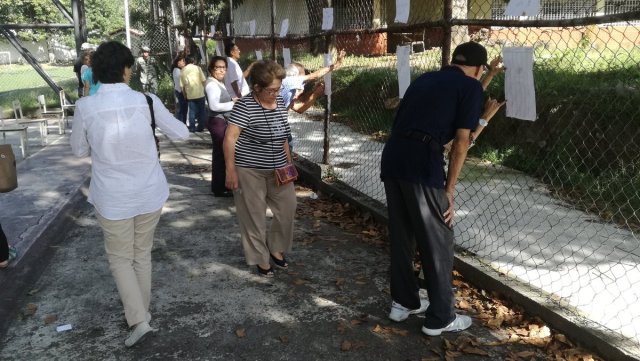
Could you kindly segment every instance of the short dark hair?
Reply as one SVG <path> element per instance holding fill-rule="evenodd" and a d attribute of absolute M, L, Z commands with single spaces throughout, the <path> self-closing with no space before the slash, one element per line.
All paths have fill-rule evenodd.
<path fill-rule="evenodd" d="M 212 56 L 208 65 L 208 70 L 209 74 L 212 74 L 215 69 L 215 63 L 218 61 L 223 61 L 225 65 L 225 67 L 228 66 L 228 63 L 226 58 L 221 56 Z"/>
<path fill-rule="evenodd" d="M 234 47 L 238 45 L 235 42 L 231 41 L 224 43 L 225 52 L 226 56 L 230 57 L 231 56 L 231 52 Z"/>
<path fill-rule="evenodd" d="M 185 59 L 186 64 L 195 64 L 195 57 L 192 55 L 190 54 L 186 56 Z"/>
<path fill-rule="evenodd" d="M 285 70 L 279 64 L 274 61 L 265 61 L 261 60 L 254 63 L 253 67 L 251 68 L 249 77 L 253 86 L 257 85 L 263 88 L 267 87 L 276 79 L 284 79 L 286 75 Z"/>
<path fill-rule="evenodd" d="M 93 83 L 99 82 L 109 84 L 124 82 L 124 69 L 127 67 L 131 68 L 134 63 L 134 58 L 129 48 L 117 41 L 109 41 L 101 44 L 93 54 L 92 59 Z"/>
<path fill-rule="evenodd" d="M 183 52 L 179 52 L 173 61 L 172 65 L 172 69 L 171 69 L 173 72 L 173 69 L 178 68 L 178 62 L 181 60 L 185 60 L 185 57 Z"/>

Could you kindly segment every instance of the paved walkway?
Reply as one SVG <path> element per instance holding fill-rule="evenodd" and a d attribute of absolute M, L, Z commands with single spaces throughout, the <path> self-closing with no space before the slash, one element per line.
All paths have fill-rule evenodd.
<path fill-rule="evenodd" d="M 553 302 L 564 305 L 576 315 L 584 318 L 591 327 L 605 331 L 613 330 L 627 350 L 640 356 L 640 240 L 637 234 L 577 209 L 553 197 L 545 186 L 525 174 L 509 169 L 471 161 L 464 167 L 458 187 L 457 206 L 456 243 L 474 254 L 501 274 L 506 274 L 539 290 Z M 332 123 L 330 127 L 330 162 L 338 179 L 376 200 L 385 203 L 383 186 L 379 179 L 379 163 L 383 144 L 353 131 L 343 124 Z M 307 117 L 293 115 L 290 120 L 294 134 L 296 152 L 315 163 L 322 160 L 323 129 L 321 119 L 321 114 L 317 113 Z"/>
<path fill-rule="evenodd" d="M 79 189 L 84 192 L 89 169 L 86 161 L 70 156 L 66 136 L 20 164 L 20 189 L 3 197 L 0 217 L 7 226 L 10 239 L 24 252 L 21 260 L 0 273 L 1 301 L 19 308 L 7 307 L 0 316 L 0 329 L 9 326 L 0 343 L 0 360 L 217 360 L 360 360 L 439 359 L 444 353 L 442 337 L 427 338 L 420 334 L 421 317 L 413 316 L 401 325 L 386 320 L 389 304 L 386 249 L 363 243 L 358 237 L 312 215 L 322 200 L 312 200 L 309 191 L 299 190 L 294 250 L 288 255 L 292 264 L 288 272 L 278 272 L 274 280 L 258 277 L 253 267 L 246 266 L 241 249 L 232 198 L 212 198 L 209 190 L 210 168 L 210 140 L 207 133 L 196 133 L 188 141 L 171 143 L 164 138 L 161 143 L 162 162 L 171 186 L 171 194 L 158 227 L 153 253 L 154 277 L 151 325 L 159 330 L 141 345 L 128 350 L 122 345 L 128 330 L 104 252 L 102 235 L 90 205 L 81 197 L 70 196 Z M 486 329 L 477 321 L 467 332 L 446 336 L 452 343 L 461 336 L 482 345 L 485 360 L 504 360 L 515 350 L 529 350 L 541 358 L 545 353 L 531 346 L 505 344 L 508 336 L 505 332 Z M 51 214 L 66 201 L 75 201 L 57 240 L 44 239 L 36 234 L 50 234 Z M 478 360 L 473 354 L 461 354 L 456 360 Z M 72 331 L 56 332 L 58 325 L 71 325 Z M 39 274 L 31 281 L 22 281 L 27 272 Z M 38 248 L 44 251 L 40 257 L 33 254 Z"/>

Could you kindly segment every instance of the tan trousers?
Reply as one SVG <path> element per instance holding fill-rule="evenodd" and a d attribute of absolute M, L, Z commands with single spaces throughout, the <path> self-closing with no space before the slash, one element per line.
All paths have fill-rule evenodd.
<path fill-rule="evenodd" d="M 265 170 L 236 167 L 240 191 L 233 192 L 241 235 L 242 244 L 247 264 L 252 265 L 270 263 L 270 252 L 287 252 L 291 250 L 293 238 L 293 224 L 296 208 L 296 196 L 293 182 L 282 186 L 276 186 L 274 170 Z M 266 231 L 266 211 L 268 205 L 274 215 L 270 227 Z"/>
<path fill-rule="evenodd" d="M 155 212 L 139 215 L 129 219 L 119 220 L 107 220 L 96 211 L 96 216 L 103 231 L 105 242 L 105 248 L 110 266 L 125 312 L 127 323 L 132 326 L 144 321 L 149 308 L 151 288 L 151 252 L 153 244 L 154 233 L 161 214 L 161 209 Z"/>

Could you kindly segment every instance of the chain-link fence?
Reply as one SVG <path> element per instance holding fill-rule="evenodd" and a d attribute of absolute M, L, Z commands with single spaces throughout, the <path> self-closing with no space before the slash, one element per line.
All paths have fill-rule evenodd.
<path fill-rule="evenodd" d="M 216 41 L 233 37 L 242 52 L 241 64 L 245 66 L 258 57 L 299 62 L 312 72 L 325 66 L 325 52 L 335 61 L 336 50 L 345 49 L 348 55 L 342 66 L 331 74 L 329 95 L 303 114 L 291 113 L 295 153 L 309 160 L 329 165 L 329 175 L 385 205 L 384 189 L 379 179 L 380 154 L 390 129 L 399 92 L 396 47 L 409 46 L 411 79 L 446 64 L 455 45 L 470 39 L 483 43 L 492 58 L 501 55 L 505 47 L 532 47 L 537 119 L 533 122 L 506 117 L 504 111 L 496 115 L 471 151 L 457 191 L 458 216 L 456 243 L 483 263 L 490 272 L 500 272 L 526 284 L 553 303 L 590 321 L 600 330 L 613 331 L 633 349 L 640 344 L 640 250 L 640 162 L 637 157 L 640 141 L 640 48 L 640 4 L 635 0 L 541 1 L 539 9 L 524 9 L 521 17 L 508 7 L 516 1 L 476 0 L 447 2 L 419 1 L 407 2 L 408 17 L 402 24 L 395 19 L 402 16 L 401 1 L 379 0 L 332 0 L 333 22 L 325 31 L 323 10 L 329 3 L 319 0 L 234 1 L 233 10 L 226 9 L 213 23 L 219 32 Z M 155 29 L 166 34 L 158 37 L 156 54 L 173 53 L 181 47 L 175 29 L 165 26 Z M 486 90 L 487 96 L 504 97 L 504 75 L 498 75 Z"/>

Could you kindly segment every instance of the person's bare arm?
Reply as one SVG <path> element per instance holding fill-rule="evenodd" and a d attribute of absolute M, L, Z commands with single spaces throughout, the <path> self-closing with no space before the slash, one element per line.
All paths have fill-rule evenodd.
<path fill-rule="evenodd" d="M 255 62 L 253 62 L 244 70 L 243 75 L 243 76 L 246 80 L 249 77 L 250 71 L 252 68 Z"/>
<path fill-rule="evenodd" d="M 235 163 L 235 146 L 242 129 L 236 125 L 232 124 L 228 124 L 225 133 L 223 144 L 223 149 L 226 173 L 225 184 L 226 188 L 233 190 L 237 189 L 239 186 Z"/>
<path fill-rule="evenodd" d="M 240 87 L 239 89 L 238 81 L 233 81 L 232 83 L 231 81 L 231 86 L 237 97 L 240 98 L 242 97 Z"/>
<path fill-rule="evenodd" d="M 485 103 L 484 111 L 481 118 L 488 122 L 496 113 L 507 101 L 500 102 L 489 97 Z M 474 132 L 471 133 L 470 138 L 470 143 L 473 143 L 479 136 L 486 126 L 480 123 Z"/>
<path fill-rule="evenodd" d="M 338 68 L 341 66 L 345 56 L 346 56 L 346 52 L 344 50 L 340 50 L 337 57 L 336 62 L 330 66 L 324 67 L 314 72 L 304 76 L 304 82 L 308 81 L 318 79 Z"/>
<path fill-rule="evenodd" d="M 449 201 L 449 206 L 443 215 L 447 224 L 451 227 L 453 223 L 454 211 L 454 199 L 453 194 L 455 190 L 455 186 L 459 177 L 462 168 L 464 164 L 469 146 L 469 141 L 470 129 L 457 129 L 455 137 L 453 141 L 452 149 L 449 156 L 449 161 L 447 177 L 445 189 L 447 197 Z"/>
<path fill-rule="evenodd" d="M 502 63 L 502 59 L 501 56 L 499 56 L 495 58 L 490 62 L 490 68 L 489 68 L 487 73 L 484 78 L 483 77 L 482 84 L 483 90 L 486 90 L 495 75 L 499 74 L 499 73 L 504 71 L 505 69 Z"/>

